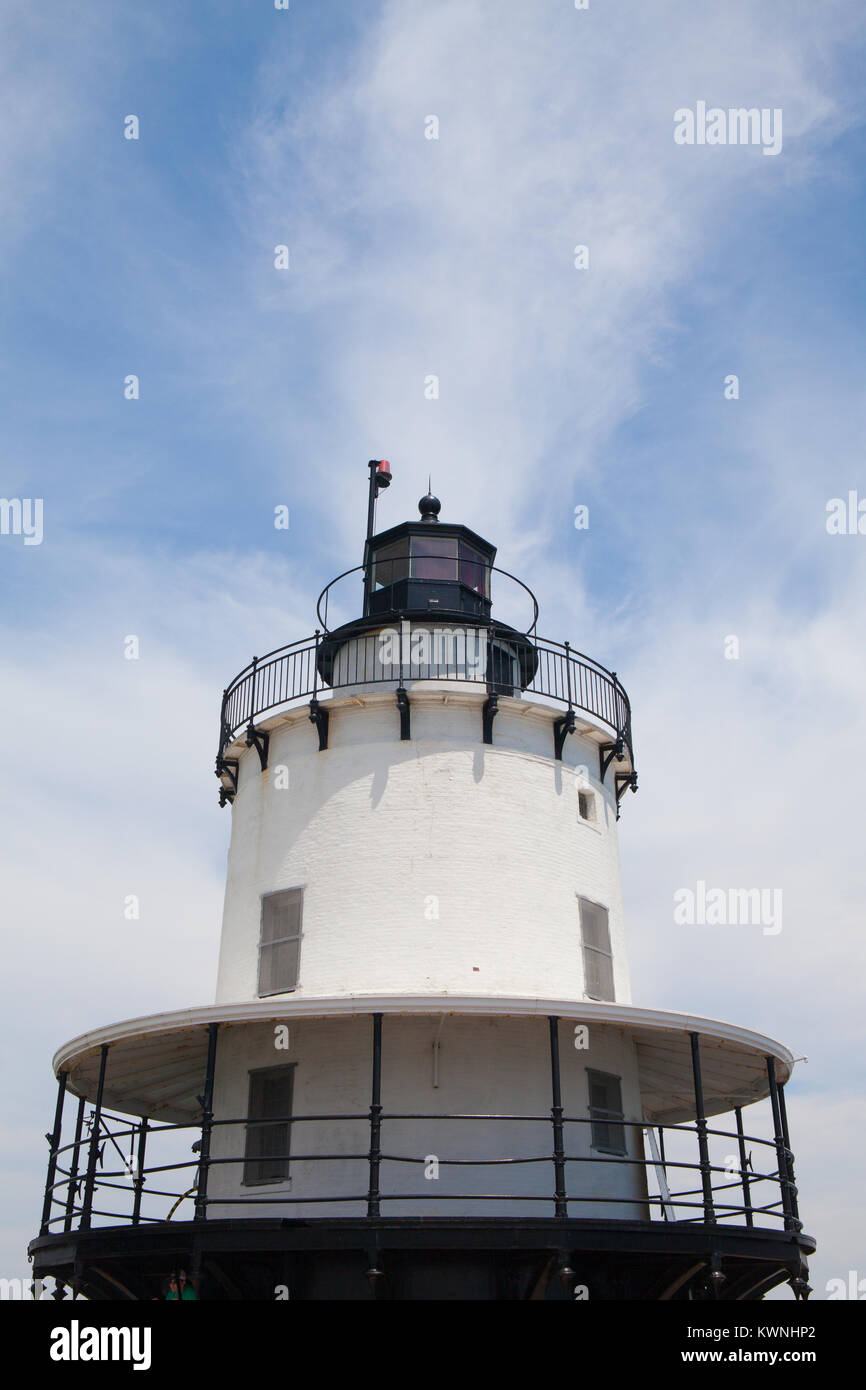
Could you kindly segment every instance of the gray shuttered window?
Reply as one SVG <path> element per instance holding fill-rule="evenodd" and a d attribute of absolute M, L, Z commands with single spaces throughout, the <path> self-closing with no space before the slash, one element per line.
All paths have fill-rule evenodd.
<path fill-rule="evenodd" d="M 579 906 L 585 977 L 585 992 L 590 998 L 602 1001 L 615 1001 L 615 996 L 612 957 L 607 909 L 580 897 Z"/>
<path fill-rule="evenodd" d="M 302 888 L 294 888 L 263 896 L 259 953 L 258 992 L 259 997 L 295 990 L 298 983 L 303 893 Z"/>
<path fill-rule="evenodd" d="M 613 1154 L 625 1155 L 627 1151 L 624 1128 L 620 1077 L 587 1069 L 589 1092 L 589 1108 L 592 1134 L 591 1143 L 593 1148 Z"/>
<path fill-rule="evenodd" d="M 285 1181 L 288 1177 L 290 1143 L 294 1064 L 250 1072 L 244 1171 L 244 1185 L 253 1185 Z"/>

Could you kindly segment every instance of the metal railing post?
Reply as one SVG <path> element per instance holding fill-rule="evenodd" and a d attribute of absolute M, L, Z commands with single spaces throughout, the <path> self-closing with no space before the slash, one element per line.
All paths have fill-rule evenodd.
<path fill-rule="evenodd" d="M 92 1130 L 90 1138 L 87 1171 L 79 1230 L 89 1230 L 91 1226 L 92 1208 L 102 1115 L 102 1104 L 107 1060 L 109 1045 L 104 1043 L 101 1048 L 97 1089 L 92 1120 Z"/>
<path fill-rule="evenodd" d="M 559 1017 L 548 1016 L 549 1029 L 552 1094 L 553 1157 L 555 1181 L 555 1217 L 564 1219 L 568 1214 L 563 1133 L 563 1117 L 558 1029 Z"/>
<path fill-rule="evenodd" d="M 68 1073 L 62 1070 L 58 1075 L 58 1091 L 52 1132 L 49 1137 L 50 1149 L 40 1231 L 44 1235 L 49 1229 L 51 1209 L 54 1198 L 54 1183 L 56 1174 L 58 1150 L 60 1146 L 64 1103 Z"/>
<path fill-rule="evenodd" d="M 699 1034 L 690 1033 L 694 1091 L 696 1110 L 696 1124 L 699 1148 L 705 1223 L 713 1226 L 716 1221 L 713 1202 L 712 1179 L 708 1147 L 706 1118 L 704 1108 L 699 1042 Z"/>
<path fill-rule="evenodd" d="M 230 740 L 230 732 L 227 715 L 228 715 L 228 689 L 224 689 L 222 697 L 220 716 L 220 739 L 217 760 L 217 771 L 219 771 L 219 766 L 224 752 Z"/>
<path fill-rule="evenodd" d="M 258 657 L 253 656 L 251 664 L 250 687 L 248 710 L 248 722 L 252 724 L 256 711 L 256 699 L 255 701 L 257 675 Z"/>
<path fill-rule="evenodd" d="M 67 1197 L 66 1212 L 64 1222 L 64 1233 L 68 1233 L 71 1229 L 75 1199 L 78 1182 L 78 1173 L 81 1139 L 86 1101 L 83 1095 L 79 1099 L 76 1121 L 75 1134 L 70 1163 L 70 1170 L 67 1187 Z"/>
<path fill-rule="evenodd" d="M 789 1173 L 788 1169 L 787 1152 L 781 1118 L 778 1085 L 775 1073 L 775 1059 L 771 1056 L 766 1056 L 766 1066 L 773 1119 L 778 1171 L 783 1211 L 784 1227 L 786 1231 L 797 1229 L 797 1223 L 792 1210 Z"/>
<path fill-rule="evenodd" d="M 194 1215 L 194 1221 L 206 1220 L 207 1192 L 209 1168 L 211 1135 L 213 1122 L 213 1098 L 216 1050 L 219 1024 L 212 1021 L 208 1026 L 208 1047 L 205 1082 L 202 1100 L 202 1124 L 200 1157 Z"/>
<path fill-rule="evenodd" d="M 138 1225 L 140 1221 L 140 1213 L 144 1181 L 144 1169 L 148 1123 L 147 1117 L 143 1117 L 140 1123 L 136 1163 L 136 1173 L 134 1179 L 134 1200 L 132 1218 L 132 1225 Z"/>
<path fill-rule="evenodd" d="M 790 1194 L 789 1192 L 791 1212 L 795 1222 L 799 1223 L 798 1197 L 795 1179 L 793 1153 L 791 1149 L 784 1092 L 786 1087 L 779 1084 L 777 1088 L 783 1136 L 786 1150 L 788 1172 L 791 1183 Z"/>
<path fill-rule="evenodd" d="M 380 1213 L 379 1175 L 381 1156 L 381 1117 L 382 1113 L 381 1096 L 382 1017 L 382 1013 L 374 1013 L 373 1021 L 372 1092 L 371 1096 L 370 1119 L 369 1180 L 367 1211 L 368 1218 L 378 1217 Z"/>
<path fill-rule="evenodd" d="M 750 1181 L 747 1171 L 748 1159 L 746 1151 L 741 1107 L 735 1107 L 734 1112 L 736 1120 L 737 1129 L 740 1170 L 744 1199 L 744 1208 L 746 1224 L 750 1229 L 754 1226 L 750 1190 Z"/>

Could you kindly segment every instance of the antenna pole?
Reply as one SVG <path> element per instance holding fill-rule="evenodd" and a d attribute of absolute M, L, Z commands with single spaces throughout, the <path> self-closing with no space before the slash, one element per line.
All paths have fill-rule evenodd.
<path fill-rule="evenodd" d="M 388 487 L 391 481 L 390 465 L 384 460 L 369 460 L 368 466 L 370 476 L 369 485 L 367 527 L 364 555 L 364 617 L 368 615 L 370 594 L 372 589 L 371 580 L 371 557 L 370 542 L 373 535 L 375 520 L 375 506 L 379 490 Z"/>
<path fill-rule="evenodd" d="M 378 493 L 377 479 L 376 475 L 379 460 L 370 460 L 368 466 L 370 475 L 366 539 L 369 541 L 373 535 L 375 518 L 375 505 Z"/>

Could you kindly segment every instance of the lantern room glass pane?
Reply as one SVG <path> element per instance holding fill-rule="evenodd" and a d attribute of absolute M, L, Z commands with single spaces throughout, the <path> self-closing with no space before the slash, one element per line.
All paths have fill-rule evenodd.
<path fill-rule="evenodd" d="M 460 581 L 477 593 L 485 597 L 489 597 L 489 580 L 490 570 L 488 564 L 487 557 L 464 541 L 460 540 L 458 548 L 458 576 Z"/>
<path fill-rule="evenodd" d="M 406 538 L 401 539 L 382 547 L 375 552 L 373 567 L 373 589 L 389 586 L 396 582 L 407 578 L 409 573 L 409 559 L 408 544 Z"/>
<path fill-rule="evenodd" d="M 416 535 L 411 537 L 411 550 L 412 560 L 411 569 L 412 577 L 428 580 L 440 580 L 452 581 L 457 579 L 457 537 Z"/>

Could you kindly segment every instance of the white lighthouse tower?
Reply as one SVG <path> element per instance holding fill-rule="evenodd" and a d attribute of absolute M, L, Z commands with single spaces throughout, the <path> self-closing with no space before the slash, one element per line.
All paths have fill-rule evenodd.
<path fill-rule="evenodd" d="M 440 520 L 440 502 L 428 493 L 416 519 L 373 534 L 374 499 L 392 481 L 387 463 L 370 462 L 370 513 L 363 565 L 339 580 L 364 589 L 358 618 L 329 626 L 335 586 L 322 592 L 316 635 L 253 660 L 223 693 L 217 773 L 233 818 L 215 1004 L 103 1027 L 61 1047 L 53 1062 L 59 1085 L 41 1232 L 30 1246 L 36 1272 L 91 1298 L 151 1299 L 182 1266 L 203 1299 L 755 1299 L 785 1280 L 804 1297 L 812 1241 L 801 1228 L 783 1092 L 794 1062 L 784 1046 L 741 1027 L 633 1004 L 626 955 L 617 840 L 620 800 L 636 784 L 629 699 L 615 675 L 570 647 L 537 635 L 538 604 L 524 586 L 530 621 L 522 627 L 503 623 L 493 602 L 514 581 L 495 566 L 495 547 L 467 526 Z M 758 1135 L 744 1108 L 769 1097 L 773 1131 Z"/>

